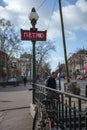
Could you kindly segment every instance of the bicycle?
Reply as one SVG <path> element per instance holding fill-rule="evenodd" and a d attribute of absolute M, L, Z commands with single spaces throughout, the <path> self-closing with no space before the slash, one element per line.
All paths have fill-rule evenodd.
<path fill-rule="evenodd" d="M 58 110 L 57 112 L 58 104 L 59 97 L 58 93 L 56 96 L 56 93 L 52 93 L 48 95 L 47 96 L 47 97 L 40 102 L 38 99 L 38 103 L 36 105 L 36 110 L 33 122 L 33 129 L 31 130 L 57 130 L 58 128 L 58 112 L 57 114 Z"/>

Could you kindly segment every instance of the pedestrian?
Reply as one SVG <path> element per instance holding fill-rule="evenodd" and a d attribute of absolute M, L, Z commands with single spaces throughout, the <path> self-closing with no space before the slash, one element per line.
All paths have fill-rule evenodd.
<path fill-rule="evenodd" d="M 56 86 L 56 79 L 55 79 L 57 75 L 57 73 L 56 72 L 52 72 L 51 75 L 46 82 L 46 86 L 53 89 L 57 89 Z M 59 99 L 59 94 L 50 90 L 51 91 L 47 90 L 47 98 L 54 99 Z"/>
<path fill-rule="evenodd" d="M 26 77 L 23 78 L 24 86 L 25 87 L 26 87 L 27 79 Z"/>
<path fill-rule="evenodd" d="M 52 72 L 50 77 L 48 78 L 46 82 L 46 86 L 50 88 L 56 89 L 56 80 L 55 79 L 57 75 L 56 72 Z"/>

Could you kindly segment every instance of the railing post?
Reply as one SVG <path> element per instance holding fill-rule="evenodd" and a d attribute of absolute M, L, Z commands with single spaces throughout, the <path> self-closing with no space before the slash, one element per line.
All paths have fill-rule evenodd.
<path fill-rule="evenodd" d="M 71 97 L 69 95 L 69 129 L 71 130 Z"/>
<path fill-rule="evenodd" d="M 62 93 L 61 97 L 62 101 L 62 121 L 64 122 L 64 98 Z M 63 123 L 63 124 L 64 124 L 65 123 Z"/>
<path fill-rule="evenodd" d="M 73 120 L 73 126 L 74 130 L 76 130 L 76 107 L 74 102 L 74 107 L 73 112 L 74 116 L 73 118 L 74 122 Z"/>
<path fill-rule="evenodd" d="M 87 98 L 87 84 L 85 87 L 85 95 Z"/>
<path fill-rule="evenodd" d="M 68 118 L 67 117 L 68 110 L 67 109 L 68 105 L 67 107 L 67 99 L 65 102 L 65 127 L 67 127 Z"/>
<path fill-rule="evenodd" d="M 87 109 L 86 107 L 86 111 L 85 120 L 85 130 L 87 130 Z"/>
<path fill-rule="evenodd" d="M 78 114 L 79 118 L 78 116 L 79 126 L 79 130 L 82 130 L 81 119 L 81 100 L 79 98 L 78 103 L 79 116 Z"/>

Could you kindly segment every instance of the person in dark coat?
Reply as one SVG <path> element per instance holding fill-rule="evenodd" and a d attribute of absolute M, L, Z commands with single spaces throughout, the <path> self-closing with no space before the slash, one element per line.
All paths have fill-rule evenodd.
<path fill-rule="evenodd" d="M 26 88 L 27 78 L 26 77 L 23 78 L 24 85 Z"/>
<path fill-rule="evenodd" d="M 56 80 L 55 79 L 57 75 L 56 72 L 52 72 L 51 76 L 50 76 L 46 82 L 46 86 L 51 88 L 56 89 Z"/>
<path fill-rule="evenodd" d="M 55 78 L 56 78 L 57 75 L 56 72 L 52 72 L 51 76 L 49 77 L 47 81 L 46 86 L 53 89 L 57 89 L 56 82 Z M 47 98 L 54 99 L 59 99 L 59 94 L 50 90 L 47 90 Z"/>

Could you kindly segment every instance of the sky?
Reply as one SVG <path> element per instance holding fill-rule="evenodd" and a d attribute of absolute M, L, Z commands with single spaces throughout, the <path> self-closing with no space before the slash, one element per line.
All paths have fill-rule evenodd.
<path fill-rule="evenodd" d="M 58 0 L 14 0 L 16 1 L 10 0 L 0 0 L 0 18 L 4 18 L 11 21 L 12 24 L 16 27 L 20 29 L 24 29 L 26 30 L 31 28 L 31 25 L 29 19 L 29 15 L 31 11 L 32 7 L 35 7 L 39 17 L 36 27 L 39 29 L 37 30 L 43 31 L 47 30 L 47 40 L 56 41 L 52 44 L 55 44 L 56 49 L 55 52 L 51 52 L 48 60 L 51 65 L 51 69 L 54 71 L 58 65 L 59 61 L 60 63 L 64 63 L 64 50 L 62 37 L 61 24 L 59 10 L 59 5 Z M 87 0 L 61 0 L 62 9 L 64 26 L 65 37 L 67 56 L 67 58 L 74 53 L 80 49 L 87 49 Z M 31 48 L 32 46 L 31 41 L 24 43 L 24 48 Z"/>

